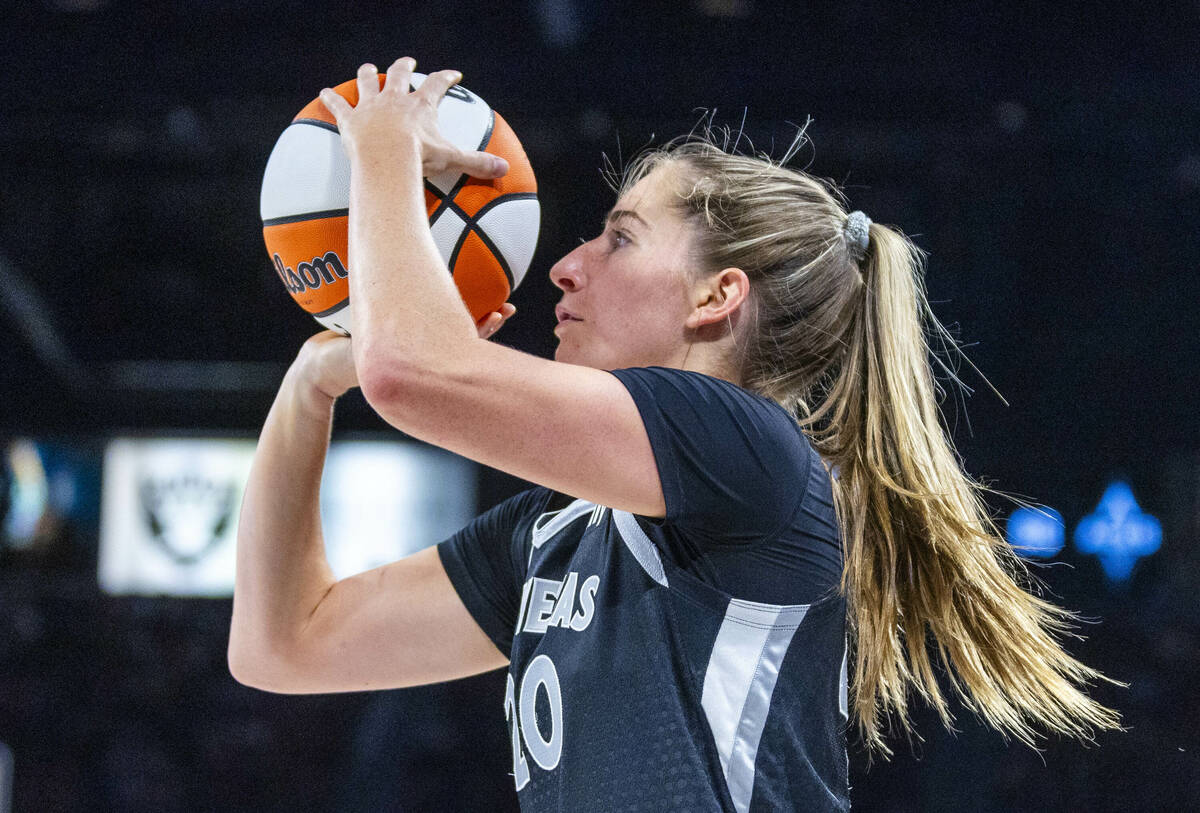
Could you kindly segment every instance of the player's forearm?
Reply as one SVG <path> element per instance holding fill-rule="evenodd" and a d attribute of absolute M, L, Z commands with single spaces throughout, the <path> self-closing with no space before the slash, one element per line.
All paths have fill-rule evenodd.
<path fill-rule="evenodd" d="M 271 682 L 301 645 L 306 622 L 335 581 L 325 555 L 319 515 L 319 487 L 330 433 L 333 399 L 298 380 L 295 372 L 288 372 L 268 416 L 259 441 L 244 498 L 238 529 L 236 582 L 229 650 L 230 669 L 239 680 L 257 685 Z"/>
<path fill-rule="evenodd" d="M 355 311 L 354 345 L 356 368 L 369 401 L 378 378 L 392 378 L 438 366 L 442 360 L 455 357 L 467 343 L 478 340 L 475 326 L 430 235 L 424 200 L 419 155 L 401 155 L 379 165 L 364 160 L 354 163 L 351 185 L 350 246 L 350 289 Z"/>

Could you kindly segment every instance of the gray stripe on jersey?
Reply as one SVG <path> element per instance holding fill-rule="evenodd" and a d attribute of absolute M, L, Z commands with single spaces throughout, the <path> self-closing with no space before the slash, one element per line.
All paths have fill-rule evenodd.
<path fill-rule="evenodd" d="M 613 510 L 612 515 L 617 528 L 626 546 L 646 573 L 660 585 L 667 587 L 668 581 L 657 548 L 637 523 L 633 515 L 627 512 Z"/>
<path fill-rule="evenodd" d="M 841 666 L 839 681 L 839 710 L 844 719 L 848 719 L 848 641 L 844 648 L 843 660 Z"/>
<path fill-rule="evenodd" d="M 755 777 L 755 762 L 780 667 L 795 632 L 808 610 L 808 605 L 781 606 L 731 599 L 717 636 L 705 675 L 702 700 L 735 809 L 741 812 L 749 810 Z"/>
<path fill-rule="evenodd" d="M 535 522 L 532 532 L 532 543 L 534 548 L 538 548 L 569 524 L 579 517 L 592 511 L 596 508 L 595 504 L 578 499 L 558 511 L 545 513 L 539 516 Z"/>

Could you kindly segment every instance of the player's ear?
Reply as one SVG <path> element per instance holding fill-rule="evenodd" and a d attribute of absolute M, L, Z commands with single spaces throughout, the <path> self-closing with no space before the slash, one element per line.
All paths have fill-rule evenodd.
<path fill-rule="evenodd" d="M 741 268 L 732 267 L 721 270 L 709 276 L 697 284 L 693 289 L 693 310 L 685 322 L 686 328 L 697 329 L 706 325 L 726 321 L 748 300 L 750 292 L 750 282 L 745 272 Z"/>

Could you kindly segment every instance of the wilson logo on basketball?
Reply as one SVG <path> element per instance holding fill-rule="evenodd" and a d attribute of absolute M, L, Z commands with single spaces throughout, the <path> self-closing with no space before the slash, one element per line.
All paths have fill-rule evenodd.
<path fill-rule="evenodd" d="M 332 284 L 337 280 L 346 278 L 349 274 L 335 251 L 329 251 L 322 257 L 315 257 L 309 262 L 301 262 L 295 270 L 286 266 L 277 252 L 273 256 L 273 261 L 276 272 L 289 292 L 296 296 L 308 290 L 316 290 L 324 284 Z"/>

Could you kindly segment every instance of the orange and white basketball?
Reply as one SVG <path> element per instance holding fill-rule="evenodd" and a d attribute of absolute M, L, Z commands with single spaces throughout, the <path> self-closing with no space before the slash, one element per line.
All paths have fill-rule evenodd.
<path fill-rule="evenodd" d="M 518 139 L 504 119 L 475 94 L 461 86 L 453 86 L 438 107 L 438 125 L 443 137 L 462 150 L 483 150 L 505 158 L 511 170 L 501 179 L 480 180 L 454 171 L 425 179 L 425 198 L 432 236 L 471 314 L 477 322 L 502 305 L 524 277 L 532 259 L 539 230 L 540 215 L 535 176 Z M 306 104 L 280 136 L 268 160 L 262 184 L 260 207 L 265 242 L 277 275 L 294 300 L 324 326 L 349 335 L 352 329 L 347 260 L 350 169 L 333 116 L 318 99 Z M 355 79 L 333 88 L 353 105 L 359 100 Z M 427 76 L 414 72 L 411 83 L 415 89 Z"/>

